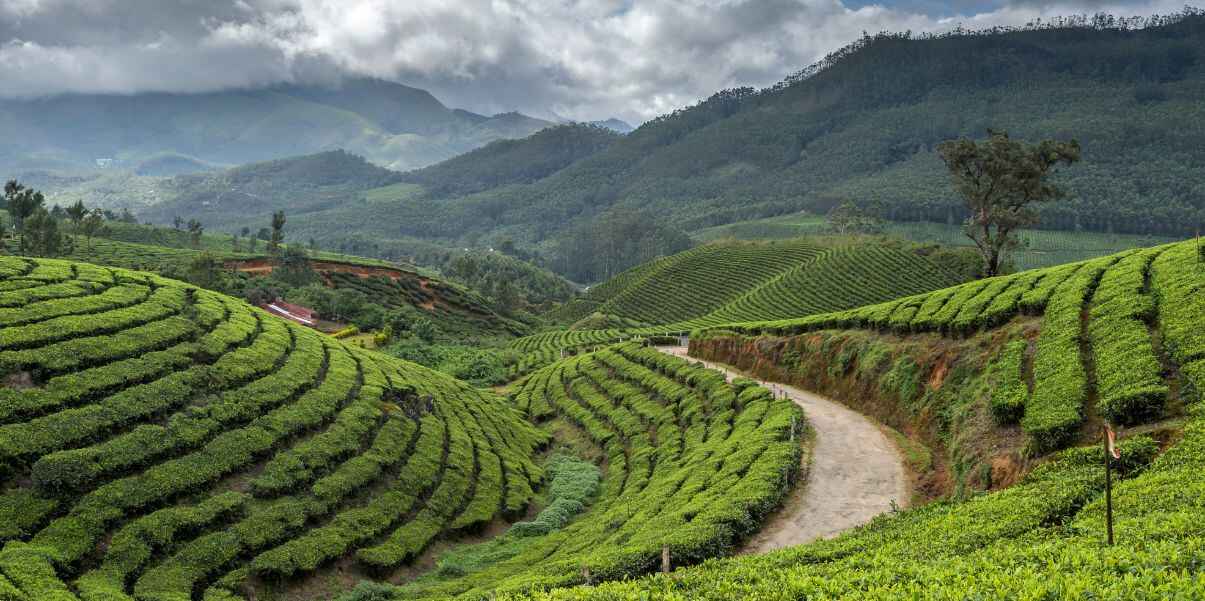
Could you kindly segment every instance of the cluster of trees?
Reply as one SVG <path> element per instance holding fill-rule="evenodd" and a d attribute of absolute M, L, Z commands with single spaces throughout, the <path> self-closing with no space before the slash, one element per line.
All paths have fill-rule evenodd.
<path fill-rule="evenodd" d="M 444 272 L 450 277 L 491 298 L 500 309 L 511 314 L 521 310 L 538 313 L 549 310 L 555 305 L 569 300 L 574 294 L 574 288 L 568 281 L 510 254 L 519 252 L 510 241 L 504 241 L 492 252 L 480 251 L 455 254 L 444 263 Z"/>
<path fill-rule="evenodd" d="M 65 237 L 59 221 L 67 221 L 70 225 L 70 234 L 84 237 L 89 246 L 94 237 L 104 232 L 106 218 L 117 219 L 117 214 L 97 208 L 89 209 L 80 201 L 64 209 L 57 205 L 50 209 L 45 206 L 45 197 L 41 192 L 23 185 L 16 180 L 10 180 L 5 183 L 3 196 L 0 200 L 0 209 L 6 210 L 12 220 L 12 232 L 18 239 L 18 253 L 36 256 L 54 257 L 73 250 L 75 242 L 73 238 Z M 4 226 L 0 220 L 0 230 Z"/>
<path fill-rule="evenodd" d="M 692 241 L 683 231 L 667 226 L 648 212 L 612 210 L 568 230 L 556 239 L 552 265 L 554 270 L 575 281 L 584 282 L 604 281 L 633 266 L 692 247 Z"/>
<path fill-rule="evenodd" d="M 883 221 L 881 217 L 881 208 L 862 208 L 850 201 L 846 201 L 828 211 L 826 218 L 830 229 L 839 235 L 854 234 L 874 234 L 881 233 L 883 229 Z"/>

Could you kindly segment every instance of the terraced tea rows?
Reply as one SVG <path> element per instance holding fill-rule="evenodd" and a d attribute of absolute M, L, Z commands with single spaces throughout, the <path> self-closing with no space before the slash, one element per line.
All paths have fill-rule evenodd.
<path fill-rule="evenodd" d="M 0 500 L 0 597 L 19 600 L 228 599 L 261 578 L 283 578 L 311 572 L 348 557 L 370 570 L 389 570 L 417 554 L 440 533 L 473 528 L 501 513 L 522 514 L 542 475 L 531 454 L 546 439 L 500 398 L 418 366 L 350 347 L 316 332 L 270 316 L 235 299 L 148 274 L 61 261 L 0 257 L 0 371 L 7 379 L 0 391 L 0 474 L 5 484 Z"/>
<path fill-rule="evenodd" d="M 610 297 L 597 310 L 660 325 L 625 329 L 567 330 L 539 333 L 513 341 L 512 347 L 528 355 L 520 362 L 528 367 L 560 357 L 563 350 L 568 352 L 632 338 L 685 334 L 694 329 L 741 322 L 797 317 L 846 309 L 945 287 L 958 281 L 921 255 L 906 250 L 871 244 L 829 249 L 809 246 L 805 242 L 793 241 L 772 245 L 711 245 L 647 264 L 600 285 Z M 768 262 L 759 272 L 752 264 L 761 261 Z M 706 307 L 714 308 L 708 313 L 698 313 Z M 694 309 L 669 309 L 674 306 Z M 515 374 L 527 373 L 517 368 Z"/>
<path fill-rule="evenodd" d="M 1181 372 L 1197 390 L 1205 390 L 1205 350 L 1200 319 L 1205 316 L 1204 281 L 1195 243 L 1184 242 L 1114 255 L 1073 264 L 985 280 L 857 309 L 796 319 L 731 325 L 724 328 L 746 335 L 791 335 L 822 329 L 869 328 L 900 333 L 935 332 L 958 337 L 998 325 L 1021 313 L 1042 314 L 1041 330 L 1031 355 L 1033 388 L 1021 391 L 1024 376 L 1018 370 L 1013 381 L 1002 385 L 1009 391 L 999 408 L 1000 414 L 1018 416 L 1022 427 L 1040 449 L 1055 449 L 1067 443 L 1090 410 L 1118 424 L 1140 423 L 1162 416 L 1170 393 L 1168 377 Z M 1087 406 L 1094 395 L 1094 407 Z"/>
<path fill-rule="evenodd" d="M 738 297 L 710 314 L 689 322 L 693 325 L 711 325 L 737 322 L 791 318 L 865 305 L 954 285 L 958 281 L 927 259 L 913 252 L 874 245 L 861 245 L 828 250 L 812 261 L 801 264 Z"/>
<path fill-rule="evenodd" d="M 1114 484 L 1115 509 L 1118 545 L 1105 547 L 1103 453 L 1099 446 L 1065 451 L 1009 489 L 954 503 L 935 503 L 880 518 L 841 537 L 764 554 L 725 559 L 663 575 L 626 581 L 498 596 L 505 601 L 665 601 L 683 599 L 864 599 L 878 601 L 902 599 L 1072 599 L 1081 598 L 1148 599 L 1196 598 L 1200 590 L 1200 497 L 1205 491 L 1205 418 L 1198 413 L 1173 447 L 1159 457 L 1158 442 L 1142 436 L 1123 442 L 1115 469 L 1128 479 Z"/>
<path fill-rule="evenodd" d="M 814 260 L 824 249 L 806 241 L 795 240 L 775 243 L 731 243 L 707 245 L 638 267 L 598 286 L 585 297 L 603 301 L 593 310 L 650 324 L 673 323 L 703 316 L 754 287 L 800 265 Z"/>
<path fill-rule="evenodd" d="M 571 584 L 585 580 L 616 579 L 648 572 L 659 565 L 662 549 L 667 546 L 674 565 L 690 564 L 731 551 L 782 498 L 799 465 L 798 433 L 803 421 L 798 407 L 745 379 L 729 384 L 721 374 L 631 343 L 560 361 L 533 374 L 514 395 L 515 404 L 535 421 L 558 416 L 574 423 L 608 454 L 607 475 L 594 509 L 564 529 L 547 536 L 517 556 L 462 579 L 425 588 L 407 588 L 402 596 L 469 593 L 472 597 L 491 591 Z"/>

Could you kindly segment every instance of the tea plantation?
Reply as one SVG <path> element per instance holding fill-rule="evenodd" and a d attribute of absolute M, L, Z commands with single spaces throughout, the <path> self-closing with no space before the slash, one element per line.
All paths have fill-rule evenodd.
<path fill-rule="evenodd" d="M 992 369 L 998 385 L 991 390 L 992 414 L 1005 427 L 1014 422 L 1036 443 L 1031 452 L 1040 454 L 1083 438 L 1085 423 L 1143 424 L 1175 414 L 1184 417 L 1137 430 L 1122 441 L 1113 490 L 1117 545 L 1106 546 L 1103 453 L 1099 444 L 1053 452 L 1015 486 L 957 501 L 941 501 L 879 518 L 840 537 L 767 554 L 714 561 L 662 575 L 592 586 L 516 592 L 498 599 L 580 600 L 713 599 L 1196 599 L 1205 588 L 1201 558 L 1205 546 L 1205 410 L 1205 259 L 1192 241 L 1121 253 L 1100 259 L 980 281 L 847 311 L 788 320 L 731 325 L 692 335 L 692 354 L 705 348 L 709 339 L 804 340 L 827 332 L 874 331 L 885 340 L 918 338 L 929 342 L 978 336 L 1014 319 L 1041 319 L 1036 339 L 1016 338 L 1004 345 Z M 829 370 L 839 370 L 840 357 L 828 356 Z M 1157 439 L 1140 433 L 1165 428 Z M 1090 429 L 1088 440 L 1099 440 L 1099 429 Z"/>
<path fill-rule="evenodd" d="M 278 319 L 235 299 L 149 274 L 63 261 L 0 257 L 0 366 L 7 383 L 0 391 L 0 463 L 5 484 L 0 500 L 0 598 L 38 600 L 138 600 L 225 599 L 255 580 L 295 577 L 328 566 L 334 559 L 350 560 L 365 570 L 388 570 L 412 558 L 440 533 L 471 529 L 502 514 L 521 515 L 543 477 L 532 452 L 547 439 L 500 398 L 418 366 L 347 346 L 315 331 Z"/>
<path fill-rule="evenodd" d="M 563 349 L 569 352 L 636 337 L 686 333 L 693 329 L 733 323 L 811 315 L 852 308 L 954 285 L 960 280 L 917 252 L 885 245 L 866 243 L 827 248 L 807 240 L 793 240 L 774 243 L 729 243 L 708 245 L 638 266 L 602 283 L 551 316 L 557 318 L 577 318 L 590 310 L 649 325 L 627 328 L 551 330 L 514 340 L 510 346 L 526 355 L 514 371 L 518 375 L 561 356 Z"/>
<path fill-rule="evenodd" d="M 570 421 L 607 455 L 607 475 L 593 511 L 567 528 L 538 538 L 520 555 L 464 579 L 440 584 L 424 594 L 579 582 L 585 569 L 597 581 L 650 572 L 667 546 L 678 566 L 729 553 L 780 502 L 799 467 L 801 416 L 795 406 L 746 380 L 732 385 L 713 372 L 635 345 L 620 346 L 543 368 L 514 393 L 514 404 L 424 368 L 352 346 L 270 315 L 233 298 L 154 275 L 69 261 L 0 257 L 0 370 L 7 380 L 0 390 L 0 466 L 5 484 L 0 501 L 0 598 L 27 600 L 214 600 L 244 598 L 268 583 L 289 583 L 339 564 L 367 575 L 385 575 L 416 558 L 436 537 L 473 531 L 497 518 L 522 516 L 544 479 L 536 454 L 549 440 L 534 424 L 553 416 Z"/>

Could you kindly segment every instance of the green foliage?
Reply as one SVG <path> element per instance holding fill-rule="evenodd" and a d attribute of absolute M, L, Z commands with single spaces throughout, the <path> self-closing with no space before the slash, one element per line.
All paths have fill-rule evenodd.
<path fill-rule="evenodd" d="M 514 523 L 507 532 L 481 544 L 458 547 L 439 555 L 436 572 L 416 582 L 413 588 L 419 590 L 443 580 L 451 580 L 481 571 L 487 567 L 512 558 L 539 542 L 537 538 L 562 528 L 586 508 L 598 490 L 602 474 L 598 467 L 586 461 L 558 453 L 551 457 L 544 468 L 549 481 L 547 489 L 548 503 L 532 521 Z M 356 598 L 353 593 L 341 597 L 340 601 Z"/>
<path fill-rule="evenodd" d="M 1023 365 L 1028 342 L 1024 339 L 1010 341 L 1002 350 L 998 359 L 991 367 L 994 377 L 989 379 L 990 408 L 997 421 L 1002 424 L 1016 423 L 1023 414 L 1029 394 L 1028 386 L 1024 380 Z"/>
<path fill-rule="evenodd" d="M 1022 428 L 1031 436 L 1039 449 L 1051 449 L 1065 444 L 1082 420 L 1087 394 L 1087 376 L 1080 354 L 1082 331 L 1081 313 L 1105 269 L 1117 261 L 1115 256 L 1088 262 L 1055 290 L 1046 308 L 1041 335 L 1038 340 L 1034 361 L 1034 388 L 1021 421 Z"/>
<path fill-rule="evenodd" d="M 517 360 L 517 354 L 514 350 L 485 348 L 461 345 L 433 344 L 432 339 L 425 339 L 420 334 L 422 324 L 415 324 L 415 337 L 402 339 L 382 349 L 387 354 L 431 368 L 478 386 L 491 386 L 503 384 L 511 379 L 507 366 Z"/>
<path fill-rule="evenodd" d="M 1105 273 L 1093 297 L 1088 332 L 1096 365 L 1098 410 L 1109 421 L 1126 425 L 1147 420 L 1161 414 L 1170 390 L 1163 378 L 1163 367 L 1155 352 L 1147 322 L 1155 319 L 1156 311 L 1154 299 L 1146 289 L 1145 283 L 1152 260 L 1167 249 L 1163 247 L 1136 253 L 1122 259 Z"/>
<path fill-rule="evenodd" d="M 685 250 L 691 246 L 691 242 L 684 232 L 667 225 L 650 213 L 640 210 L 612 210 L 604 213 L 586 222 L 566 230 L 555 239 L 552 263 L 554 269 L 573 281 L 586 282 L 605 280 L 636 265 Z"/>
<path fill-rule="evenodd" d="M 448 276 L 483 294 L 492 298 L 495 304 L 511 312 L 518 310 L 544 311 L 568 300 L 575 292 L 573 285 L 556 275 L 525 261 L 497 252 L 472 252 L 453 256 L 443 267 Z"/>
<path fill-rule="evenodd" d="M 1015 229 L 1036 224 L 1039 219 L 1036 207 L 1029 205 L 1061 199 L 1066 192 L 1049 181 L 1059 164 L 1069 165 L 1081 160 L 1080 144 L 1074 140 L 1067 142 L 1047 140 L 1031 145 L 1011 139 L 1007 132 L 988 129 L 989 138 L 982 143 L 966 138 L 944 141 L 935 148 L 946 166 L 956 191 L 961 197 L 970 216 L 964 224 L 964 233 L 973 240 L 983 259 L 985 276 L 994 276 L 1000 273 L 1001 262 L 1007 252 L 1017 246 Z"/>
<path fill-rule="evenodd" d="M 580 301 L 578 307 L 595 307 L 598 312 L 648 324 L 669 324 L 671 331 L 726 323 L 787 318 L 848 308 L 951 285 L 958 280 L 913 251 L 870 241 L 827 249 L 807 238 L 778 242 L 734 242 L 710 244 L 642 266 L 591 289 Z M 568 308 L 553 315 L 566 315 L 575 310 Z"/>

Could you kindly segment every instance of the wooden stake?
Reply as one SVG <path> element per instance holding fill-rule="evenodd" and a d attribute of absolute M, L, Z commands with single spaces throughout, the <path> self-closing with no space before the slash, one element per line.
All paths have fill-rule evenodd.
<path fill-rule="evenodd" d="M 661 556 L 661 569 L 662 573 L 668 573 L 671 571 L 671 567 L 670 550 L 668 546 L 663 546 Z"/>
<path fill-rule="evenodd" d="M 1114 543 L 1113 516 L 1111 485 L 1111 470 L 1112 454 L 1109 445 L 1109 439 L 1107 431 L 1106 432 L 1104 443 L 1105 467 L 1106 480 L 1105 484 L 1106 500 L 1106 515 L 1107 545 L 1111 547 Z"/>

